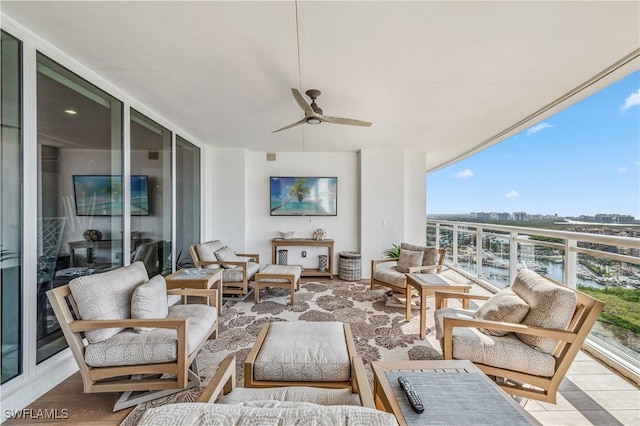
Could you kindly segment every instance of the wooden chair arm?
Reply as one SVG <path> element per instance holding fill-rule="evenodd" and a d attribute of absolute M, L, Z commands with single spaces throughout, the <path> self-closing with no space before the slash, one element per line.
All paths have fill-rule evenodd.
<path fill-rule="evenodd" d="M 447 338 L 447 331 L 449 331 L 449 336 L 451 336 L 453 328 L 458 327 L 469 327 L 482 328 L 500 331 L 505 331 L 530 335 L 550 338 L 571 343 L 577 338 L 577 334 L 569 331 L 552 329 L 521 324 L 483 320 L 444 317 L 444 331 L 445 341 Z"/>
<path fill-rule="evenodd" d="M 245 257 L 252 258 L 255 262 L 256 263 L 260 263 L 259 256 L 259 254 L 247 253 L 236 253 L 237 256 L 241 257 Z"/>
<path fill-rule="evenodd" d="M 228 355 L 219 366 L 217 371 L 211 379 L 207 387 L 197 402 L 214 403 L 221 396 L 230 392 L 236 387 L 236 357 L 233 355 Z"/>
<path fill-rule="evenodd" d="M 194 261 L 195 266 L 206 267 L 204 266 L 211 265 L 221 265 L 227 262 L 215 261 L 209 261 L 199 260 L 195 262 Z"/>
<path fill-rule="evenodd" d="M 150 327 L 172 329 L 178 330 L 187 326 L 188 318 L 164 318 L 162 319 L 128 319 L 106 320 L 74 320 L 69 323 L 69 327 L 72 332 L 81 332 L 107 328 L 115 328 Z"/>
<path fill-rule="evenodd" d="M 364 369 L 364 365 L 361 357 L 355 355 L 352 359 L 353 372 L 355 377 L 355 381 L 357 389 L 361 404 L 363 407 L 376 408 L 372 392 L 369 386 L 369 383 Z"/>
<path fill-rule="evenodd" d="M 441 309 L 443 306 L 443 301 L 449 299 L 456 299 L 479 300 L 487 300 L 492 296 L 487 296 L 474 294 L 454 292 L 439 291 L 435 291 L 435 309 Z"/>
<path fill-rule="evenodd" d="M 389 262 L 396 262 L 400 259 L 398 258 L 386 258 L 384 259 L 375 259 L 371 261 L 372 269 L 379 264 Z"/>

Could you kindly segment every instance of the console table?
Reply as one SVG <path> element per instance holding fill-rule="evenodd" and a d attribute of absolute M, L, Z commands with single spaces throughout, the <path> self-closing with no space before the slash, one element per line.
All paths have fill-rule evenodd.
<path fill-rule="evenodd" d="M 328 239 L 320 240 L 299 238 L 295 239 L 290 239 L 276 238 L 272 240 L 272 263 L 277 265 L 277 253 L 278 247 L 290 246 L 309 247 L 326 247 L 328 250 L 328 258 L 327 271 L 321 271 L 316 268 L 303 268 L 302 276 L 327 276 L 333 279 L 333 268 L 334 246 L 334 239 Z"/>
<path fill-rule="evenodd" d="M 91 259 L 93 255 L 92 252 L 93 249 L 106 249 L 111 250 L 112 246 L 123 248 L 122 247 L 123 240 L 106 240 L 90 241 L 83 240 L 77 241 L 68 242 L 69 249 L 70 255 L 70 267 L 74 267 L 74 257 L 76 249 L 87 249 L 87 259 Z"/>

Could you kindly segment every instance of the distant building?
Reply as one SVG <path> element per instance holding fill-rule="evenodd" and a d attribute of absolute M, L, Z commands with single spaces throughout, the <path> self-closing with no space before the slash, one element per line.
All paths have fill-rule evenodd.
<path fill-rule="evenodd" d="M 595 217 L 595 222 L 600 223 L 614 223 L 614 219 L 613 221 L 614 216 L 610 214 L 596 214 Z"/>
<path fill-rule="evenodd" d="M 513 220 L 518 221 L 527 221 L 528 219 L 528 214 L 525 212 L 514 212 L 513 215 Z"/>
<path fill-rule="evenodd" d="M 630 215 L 608 214 L 596 214 L 594 220 L 598 223 L 633 223 L 636 219 Z"/>

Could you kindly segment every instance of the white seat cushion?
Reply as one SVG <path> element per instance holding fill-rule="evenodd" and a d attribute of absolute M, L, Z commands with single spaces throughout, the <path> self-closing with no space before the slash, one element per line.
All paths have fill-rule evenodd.
<path fill-rule="evenodd" d="M 254 365 L 254 379 L 262 381 L 350 381 L 350 364 L 343 324 L 339 322 L 275 322 L 270 325 L 269 332 L 256 358 Z"/>
<path fill-rule="evenodd" d="M 235 282 L 242 282 L 244 278 L 242 268 L 235 268 L 233 269 L 225 269 L 223 272 L 223 283 L 225 284 Z M 248 281 L 251 281 L 260 268 L 260 264 L 253 262 L 248 262 L 247 265 Z"/>
<path fill-rule="evenodd" d="M 267 265 L 258 275 L 260 282 L 290 282 L 284 278 L 261 278 L 260 275 L 265 274 L 272 274 L 295 275 L 295 282 L 300 278 L 301 272 L 301 267 L 294 265 Z"/>
<path fill-rule="evenodd" d="M 119 366 L 171 362 L 177 359 L 177 332 L 171 329 L 155 328 L 154 330 L 144 333 L 137 333 L 130 329 L 125 329 L 105 341 L 88 345 L 85 349 L 85 360 L 88 365 L 96 367 Z M 203 340 L 209 338 L 208 333 L 211 327 L 217 319 L 217 310 L 213 307 L 207 305 L 192 304 L 170 306 L 167 318 L 188 318 L 188 353 L 191 354 Z"/>
<path fill-rule="evenodd" d="M 266 400 L 307 402 L 322 405 L 351 405 L 360 406 L 360 399 L 358 394 L 353 393 L 350 388 L 336 389 L 318 388 L 302 386 L 294 386 L 290 387 L 256 388 L 244 388 L 240 387 L 234 388 L 232 392 L 220 398 L 217 402 L 224 404 L 237 404 L 249 401 L 262 401 Z"/>
<path fill-rule="evenodd" d="M 455 327 L 453 331 L 452 339 L 453 345 L 453 359 L 467 359 L 473 362 L 520 372 L 547 377 L 553 376 L 555 369 L 555 360 L 553 356 L 535 349 L 524 343 L 512 333 L 501 336 L 494 336 L 485 334 L 475 327 Z M 453 308 L 443 308 L 435 311 L 434 319 L 435 319 L 436 336 L 443 344 L 443 329 L 445 317 L 473 319 L 473 311 Z"/>
<path fill-rule="evenodd" d="M 130 265 L 107 272 L 75 278 L 69 284 L 72 295 L 76 302 L 81 319 L 86 320 L 130 319 L 132 294 L 137 286 L 148 281 L 147 270 L 142 262 L 136 262 Z M 85 335 L 90 344 L 104 341 L 125 329 L 123 328 L 107 328 L 95 330 L 86 331 Z"/>
<path fill-rule="evenodd" d="M 374 269 L 373 276 L 374 279 L 400 288 L 406 288 L 407 284 L 406 281 L 406 277 L 405 273 L 398 271 L 397 266 L 386 267 L 382 266 Z"/>
<path fill-rule="evenodd" d="M 394 426 L 398 424 L 393 414 L 371 408 L 352 406 L 322 406 L 314 404 L 273 401 L 266 401 L 247 406 L 201 403 L 185 403 L 169 404 L 147 410 L 137 425 L 142 426 L 158 425 L 171 426 L 202 425 L 208 424 L 225 425 L 263 426 L 268 425 L 341 425 Z"/>

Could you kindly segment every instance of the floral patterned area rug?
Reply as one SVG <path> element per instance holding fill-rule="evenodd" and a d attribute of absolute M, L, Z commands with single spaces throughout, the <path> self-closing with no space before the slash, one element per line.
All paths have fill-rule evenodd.
<path fill-rule="evenodd" d="M 244 361 L 264 323 L 279 321 L 337 321 L 350 323 L 358 354 L 363 358 L 369 379 L 372 384 L 371 360 L 422 360 L 441 359 L 440 350 L 433 347 L 428 340 L 419 340 L 419 317 L 416 311 L 410 323 L 405 320 L 403 308 L 385 306 L 385 290 L 370 290 L 368 283 L 329 281 L 304 283 L 296 294 L 294 304 L 289 306 L 289 290 L 276 288 L 261 291 L 260 302 L 256 305 L 252 298 L 241 301 L 225 303 L 219 322 L 219 337 L 208 342 L 198 355 L 197 360 L 202 386 L 138 405 L 121 424 L 127 426 L 135 425 L 145 411 L 149 408 L 174 402 L 196 402 L 221 362 L 229 353 L 236 356 L 237 385 L 242 386 L 244 375 Z"/>

